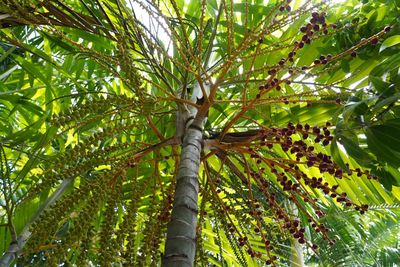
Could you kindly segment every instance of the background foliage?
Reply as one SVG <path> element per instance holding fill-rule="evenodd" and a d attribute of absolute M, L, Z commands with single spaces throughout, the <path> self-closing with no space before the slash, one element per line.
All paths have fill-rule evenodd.
<path fill-rule="evenodd" d="M 307 160 L 301 160 L 300 170 L 308 177 L 321 177 L 331 186 L 338 185 L 338 195 L 346 192 L 344 204 L 303 182 L 301 186 L 312 203 L 304 201 L 304 194 L 293 204 L 279 179 L 273 173 L 273 163 L 294 168 L 297 156 L 279 145 L 279 140 L 266 138 L 270 146 L 261 145 L 258 139 L 230 146 L 218 145 L 222 154 L 205 151 L 200 172 L 200 202 L 197 263 L 206 266 L 260 266 L 271 260 L 277 265 L 296 264 L 292 256 L 301 253 L 308 264 L 335 266 L 394 266 L 399 262 L 400 138 L 399 100 L 400 94 L 400 31 L 399 27 L 400 5 L 398 1 L 349 1 L 336 5 L 328 1 L 140 1 L 9 1 L 0 4 L 0 149 L 1 170 L 0 251 L 6 251 L 11 241 L 26 228 L 33 233 L 18 262 L 22 265 L 73 263 L 79 266 L 90 263 L 105 266 L 113 262 L 128 266 L 159 265 L 174 192 L 174 177 L 179 161 L 179 143 L 174 140 L 176 112 L 185 88 L 192 87 L 206 70 L 208 81 L 219 85 L 204 131 L 209 141 L 230 133 L 289 128 L 287 123 L 327 127 L 333 137 L 327 146 L 320 144 L 312 132 L 304 141 L 318 152 L 330 155 L 348 179 L 324 172 L 318 166 L 306 167 Z M 307 243 L 300 252 L 294 239 L 275 212 L 281 209 L 303 228 Z M 314 12 L 326 20 L 326 34 L 321 22 L 306 44 L 301 28 L 315 17 Z M 250 175 L 263 168 L 270 188 L 266 197 L 258 178 Z M 64 195 L 43 213 L 41 207 L 59 187 Z M 311 224 L 327 225 L 330 230 L 326 237 Z M 296 181 L 291 171 L 282 167 L 290 179 Z M 272 192 L 276 196 L 274 204 L 269 204 Z M 293 134 L 293 140 L 301 140 L 301 134 Z M 254 151 L 264 160 L 258 163 Z M 271 86 L 274 77 L 278 78 L 279 83 Z M 363 214 L 367 204 L 369 211 Z"/>

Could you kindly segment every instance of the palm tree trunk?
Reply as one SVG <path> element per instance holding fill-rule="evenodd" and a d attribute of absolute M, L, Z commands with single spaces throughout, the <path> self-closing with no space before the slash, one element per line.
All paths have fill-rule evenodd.
<path fill-rule="evenodd" d="M 304 262 L 303 249 L 302 245 L 299 243 L 297 239 L 292 237 L 291 240 L 291 267 L 303 267 L 305 266 Z M 297 206 L 293 203 L 288 201 L 288 207 L 291 213 L 298 219 L 298 210 Z"/>
<path fill-rule="evenodd" d="M 185 132 L 182 148 L 181 159 L 176 179 L 177 179 L 173 208 L 170 222 L 168 226 L 164 257 L 162 265 L 165 267 L 189 267 L 193 266 L 196 248 L 196 234 L 198 203 L 198 195 L 199 187 L 198 176 L 203 139 L 201 127 L 197 127 L 192 124 Z"/>
<path fill-rule="evenodd" d="M 303 250 L 302 246 L 297 240 L 297 239 L 292 238 L 291 243 L 291 266 L 294 267 L 302 267 L 306 266 L 304 264 Z"/>

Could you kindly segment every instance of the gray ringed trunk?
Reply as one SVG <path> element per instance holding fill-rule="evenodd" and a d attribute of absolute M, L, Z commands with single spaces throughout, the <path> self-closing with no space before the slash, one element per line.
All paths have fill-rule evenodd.
<path fill-rule="evenodd" d="M 198 176 L 203 138 L 202 131 L 197 127 L 190 126 L 186 131 L 183 142 L 181 156 L 181 160 L 176 179 L 177 179 L 173 208 L 170 221 L 168 226 L 166 243 L 162 266 L 167 267 L 189 267 L 193 266 L 196 249 L 196 234 L 198 203 L 198 195 L 199 187 Z"/>

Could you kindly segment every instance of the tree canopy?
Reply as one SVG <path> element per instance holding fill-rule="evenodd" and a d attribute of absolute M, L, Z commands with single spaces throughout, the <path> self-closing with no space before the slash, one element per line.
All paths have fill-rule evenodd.
<path fill-rule="evenodd" d="M 44 1 L 2 0 L 0 5 L 0 250 L 3 254 L 0 266 L 7 266 L 13 262 L 20 266 L 157 266 L 168 261 L 168 250 L 179 244 L 173 240 L 185 230 L 187 222 L 177 220 L 181 205 L 195 213 L 194 223 L 187 226 L 195 231 L 195 266 L 301 266 L 305 263 L 328 266 L 394 266 L 399 263 L 400 197 L 400 2 L 390 0 L 364 1 L 246 0 L 241 1 L 211 0 L 194 1 L 98 0 L 58 0 Z M 184 164 L 194 164 L 198 170 L 196 177 L 182 178 L 186 187 L 179 187 L 178 172 Z M 181 157 L 185 148 L 199 150 L 198 157 Z M 192 138 L 191 130 L 202 133 Z M 189 142 L 194 138 L 198 147 Z"/>

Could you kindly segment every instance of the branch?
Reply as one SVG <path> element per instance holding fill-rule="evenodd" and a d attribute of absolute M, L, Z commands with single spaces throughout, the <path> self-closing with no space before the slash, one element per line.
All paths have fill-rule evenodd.
<path fill-rule="evenodd" d="M 45 202 L 37 211 L 32 217 L 30 221 L 26 224 L 21 233 L 17 238 L 17 240 L 12 241 L 7 251 L 5 252 L 0 260 L 0 267 L 8 267 L 20 254 L 24 246 L 30 237 L 32 233 L 30 229 L 31 224 L 39 218 L 43 211 L 53 204 L 65 191 L 69 186 L 73 184 L 74 179 L 70 178 L 64 180 L 58 188 Z"/>

